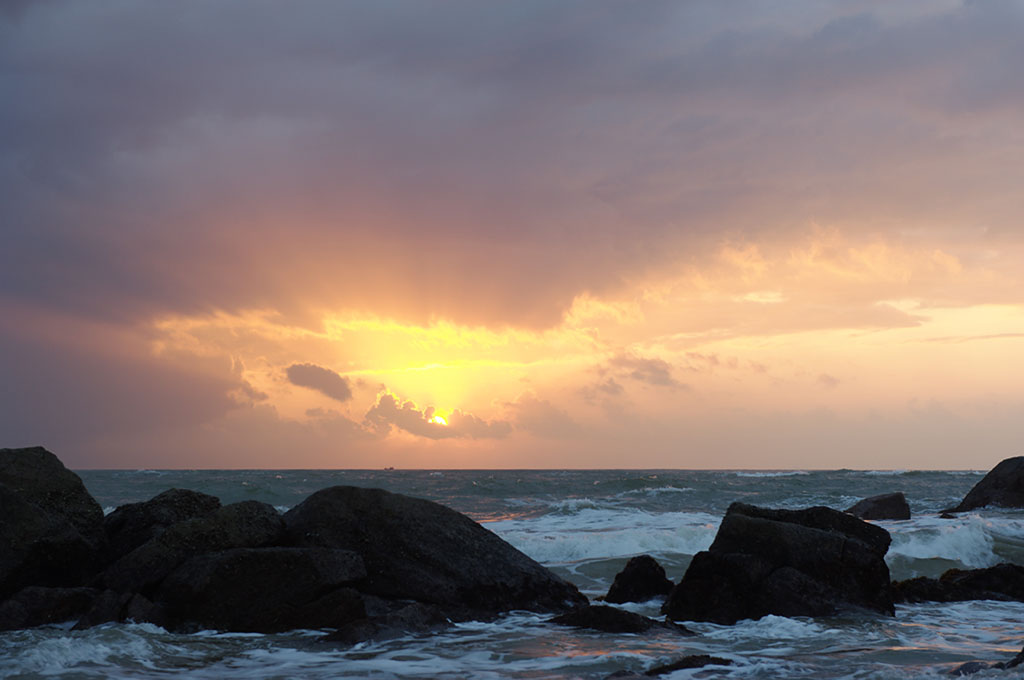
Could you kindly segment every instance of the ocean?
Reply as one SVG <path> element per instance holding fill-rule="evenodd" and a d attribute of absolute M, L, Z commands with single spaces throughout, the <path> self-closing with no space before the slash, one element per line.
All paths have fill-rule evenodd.
<path fill-rule="evenodd" d="M 345 647 L 319 641 L 322 631 L 297 631 L 276 635 L 217 633 L 174 634 L 149 624 L 111 624 L 74 632 L 68 624 L 0 634 L 0 677 L 11 679 L 202 678 L 206 679 L 465 678 L 603 678 L 620 669 L 639 671 L 692 654 L 709 654 L 731 660 L 733 665 L 678 671 L 665 678 L 942 678 L 962 662 L 1009 660 L 1024 644 L 1024 603 L 976 601 L 951 604 L 897 605 L 896 617 L 851 615 L 812 619 L 771 616 L 730 626 L 687 622 L 698 636 L 610 634 L 564 628 L 546 622 L 547 616 L 516 611 L 494 621 L 461 623 L 443 633 Z M 950 520 L 938 518 L 938 511 L 956 504 L 984 473 L 959 471 L 704 471 L 656 470 L 532 471 L 147 470 L 89 471 L 78 473 L 107 513 L 120 504 L 145 500 L 173 486 L 215 494 L 225 503 L 251 499 L 267 502 L 284 512 L 318 489 L 339 484 L 376 487 L 436 501 L 463 512 L 576 585 L 593 600 L 606 592 L 614 577 L 632 555 L 652 554 L 678 582 L 693 555 L 711 544 L 726 508 L 734 501 L 791 509 L 820 505 L 843 509 L 867 495 L 904 491 L 914 516 L 908 521 L 879 522 L 894 538 L 886 559 L 894 580 L 921 575 L 936 576 L 951 567 L 978 568 L 1006 561 L 1024 564 L 1024 510 L 983 509 Z M 1019 669 L 983 671 L 974 678 L 1022 677 Z M 657 602 L 623 607 L 658 618 Z"/>

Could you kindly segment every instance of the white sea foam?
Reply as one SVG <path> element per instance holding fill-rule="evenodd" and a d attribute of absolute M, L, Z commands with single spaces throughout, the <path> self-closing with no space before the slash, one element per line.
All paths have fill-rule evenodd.
<path fill-rule="evenodd" d="M 965 568 L 980 568 L 994 565 L 1001 560 L 994 550 L 996 541 L 993 532 L 995 520 L 977 515 L 966 515 L 954 520 L 935 518 L 920 518 L 911 522 L 893 522 L 881 523 L 891 532 L 892 540 L 886 559 L 890 566 L 899 565 L 901 560 L 912 565 L 912 560 L 939 560 L 956 563 Z M 1004 522 L 1002 534 L 1021 536 L 1024 532 L 1017 526 L 1016 531 Z"/>
<path fill-rule="evenodd" d="M 735 472 L 736 477 L 755 478 L 772 478 L 779 477 L 802 476 L 809 475 L 810 473 L 806 471 L 795 470 L 793 471 L 739 471 Z"/>
<path fill-rule="evenodd" d="M 586 559 L 621 557 L 644 553 L 663 554 L 667 553 L 692 555 L 711 546 L 721 517 L 703 513 L 650 513 L 640 510 L 587 507 L 570 515 L 550 514 L 535 518 L 502 520 L 488 523 L 488 528 L 534 559 L 546 564 L 568 563 Z"/>

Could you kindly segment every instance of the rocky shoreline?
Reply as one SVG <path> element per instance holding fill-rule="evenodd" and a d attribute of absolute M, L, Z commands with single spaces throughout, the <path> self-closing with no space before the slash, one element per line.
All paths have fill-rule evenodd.
<path fill-rule="evenodd" d="M 121 506 L 105 517 L 78 477 L 44 448 L 0 449 L 0 631 L 71 621 L 79 629 L 113 621 L 149 622 L 180 633 L 204 629 L 252 632 L 278 632 L 301 628 L 333 631 L 324 639 L 342 645 L 412 633 L 428 634 L 464 620 L 489 620 L 513 609 L 552 614 L 552 624 L 638 634 L 653 630 L 692 635 L 679 621 L 709 621 L 726 624 L 766 616 L 822 616 L 850 610 L 891 617 L 896 603 L 982 599 L 1024 601 L 1024 568 L 1008 563 L 985 569 L 953 570 L 937 578 L 891 582 L 884 559 L 890 540 L 887 531 L 858 517 L 906 519 L 910 512 L 901 493 L 868 498 L 843 512 L 825 507 L 783 510 L 734 503 L 726 513 L 712 546 L 696 555 L 680 582 L 673 584 L 651 556 L 632 558 L 603 599 L 610 603 L 663 600 L 662 622 L 610 606 L 592 604 L 573 586 L 469 518 L 439 504 L 377 489 L 337 486 L 315 492 L 283 515 L 265 503 L 249 501 L 224 505 L 214 496 L 172 488 L 149 500 Z M 1001 463 L 968 493 L 997 505 L 1011 502 L 1024 467 L 1011 460 Z M 994 664 L 976 661 L 956 670 L 963 673 L 1021 663 L 1015 659 Z M 698 655 L 678 660 L 678 664 L 701 664 Z"/>

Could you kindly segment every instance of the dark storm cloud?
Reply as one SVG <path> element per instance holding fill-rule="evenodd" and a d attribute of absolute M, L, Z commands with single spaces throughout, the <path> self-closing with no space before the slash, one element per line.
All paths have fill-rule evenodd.
<path fill-rule="evenodd" d="M 921 10 L 906 4 L 796 3 L 783 8 L 756 3 L 340 3 L 206 2 L 143 4 L 114 0 L 102 3 L 20 2 L 0 20 L 0 184 L 5 246 L 0 253 L 0 287 L 10 296 L 95 317 L 136 320 L 164 313 L 247 307 L 300 308 L 363 305 L 399 316 L 448 317 L 478 322 L 551 326 L 579 291 L 615 288 L 624 276 L 706 248 L 723 227 L 752 235 L 783 232 L 808 220 L 910 212 L 925 217 L 958 214 L 1000 227 L 1012 212 L 1019 155 L 1008 153 L 1000 126 L 978 126 L 975 116 L 1012 115 L 1024 101 L 1017 65 L 1024 59 L 1022 6 L 1006 1 Z M 979 198 L 966 207 L 953 201 L 965 191 Z"/>
<path fill-rule="evenodd" d="M 287 378 L 292 384 L 313 389 L 337 401 L 344 402 L 353 398 L 350 380 L 331 370 L 309 363 L 293 364 L 287 367 L 286 372 Z"/>

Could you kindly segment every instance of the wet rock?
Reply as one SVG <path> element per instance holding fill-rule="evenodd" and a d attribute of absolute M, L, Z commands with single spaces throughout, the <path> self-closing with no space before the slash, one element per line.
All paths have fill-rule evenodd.
<path fill-rule="evenodd" d="M 989 473 L 972 488 L 958 506 L 947 510 L 947 512 L 963 512 L 990 505 L 994 506 L 1015 508 L 1024 507 L 1024 455 L 1006 459 L 997 464 Z"/>
<path fill-rule="evenodd" d="M 323 548 L 241 548 L 208 553 L 194 557 L 185 562 L 166 578 L 153 597 L 156 602 L 163 604 L 174 628 L 187 629 L 197 626 L 226 630 L 271 633 L 297 628 L 334 627 L 366 616 L 360 593 L 348 587 L 367 576 L 361 557 L 351 551 Z"/>
<path fill-rule="evenodd" d="M 910 509 L 906 499 L 902 492 L 877 495 L 863 499 L 845 511 L 864 520 L 906 520 L 911 518 Z"/>
<path fill-rule="evenodd" d="M 845 609 L 866 609 L 889 615 L 894 615 L 888 568 L 883 560 L 891 539 L 885 530 L 844 513 L 823 506 L 794 511 L 761 508 L 735 502 L 729 509 L 709 550 L 695 555 L 684 577 L 671 593 L 662 610 L 673 620 L 709 621 L 722 624 L 731 624 L 742 619 L 755 619 L 771 614 L 786 616 L 813 616 L 830 615 Z"/>
<path fill-rule="evenodd" d="M 85 587 L 67 588 L 55 588 L 35 586 L 30 586 L 22 589 L 0 604 L 0 631 L 27 628 L 42 625 L 76 620 L 91 607 L 98 594 L 97 590 Z"/>
<path fill-rule="evenodd" d="M 695 635 L 692 631 L 678 624 L 671 622 L 664 622 L 606 605 L 589 605 L 575 609 L 551 619 L 550 622 L 573 627 L 591 629 L 611 633 L 644 633 L 654 629 L 669 630 L 673 632 L 685 635 Z"/>
<path fill-rule="evenodd" d="M 81 617 L 72 629 L 79 630 L 109 622 L 118 622 L 151 623 L 166 628 L 166 618 L 163 608 L 143 596 L 136 593 L 119 593 L 108 590 L 99 593 L 88 610 Z"/>
<path fill-rule="evenodd" d="M 290 543 L 297 546 L 341 548 L 359 553 L 367 568 L 367 578 L 360 586 L 361 592 L 395 600 L 412 600 L 437 606 L 450 618 L 467 619 L 517 609 L 544 612 L 558 612 L 587 603 L 578 590 L 468 517 L 436 503 L 376 489 L 336 486 L 316 492 L 284 515 Z"/>
<path fill-rule="evenodd" d="M 0 599 L 30 585 L 68 587 L 84 585 L 97 568 L 99 555 L 105 544 L 102 509 L 88 493 L 78 476 L 66 469 L 54 455 L 41 447 L 18 449 L 0 449 L 0 547 Z"/>
<path fill-rule="evenodd" d="M 645 676 L 656 676 L 677 671 L 678 670 L 700 668 L 709 665 L 716 665 L 727 666 L 732 665 L 732 661 L 728 659 L 703 654 L 699 655 L 689 655 L 671 663 L 651 668 L 645 672 Z"/>
<path fill-rule="evenodd" d="M 337 630 L 322 639 L 327 642 L 335 642 L 351 645 L 367 641 L 379 641 L 407 635 L 421 635 L 434 633 L 453 626 L 451 622 L 438 607 L 415 602 L 398 602 L 382 600 L 370 596 L 363 598 L 366 603 L 367 616 L 338 625 Z"/>
<path fill-rule="evenodd" d="M 652 557 L 648 555 L 641 555 L 630 559 L 622 571 L 617 574 L 604 600 L 611 603 L 644 602 L 659 597 L 667 596 L 673 587 L 673 583 L 667 578 L 664 568 Z"/>
<path fill-rule="evenodd" d="M 971 661 L 962 664 L 951 671 L 950 671 L 949 675 L 954 676 L 966 676 L 991 668 L 988 663 L 977 661 Z"/>
<path fill-rule="evenodd" d="M 109 544 L 107 561 L 112 562 L 152 539 L 174 524 L 190 519 L 209 515 L 221 507 L 219 498 L 194 491 L 179 489 L 169 489 L 147 501 L 120 506 L 104 518 L 103 523 Z"/>
<path fill-rule="evenodd" d="M 270 505 L 254 501 L 245 501 L 225 506 L 209 514 L 173 524 L 161 533 L 111 564 L 101 575 L 100 582 L 103 587 L 120 592 L 137 592 L 149 597 L 162 580 L 189 558 L 207 553 L 237 548 L 251 548 L 278 545 L 284 538 L 284 523 L 279 513 Z"/>
<path fill-rule="evenodd" d="M 913 603 L 930 601 L 945 602 L 980 600 L 1024 601 L 1024 567 L 1009 563 L 1004 563 L 987 568 L 968 570 L 952 569 L 942 574 L 938 579 L 920 577 L 892 583 L 894 601 L 901 603 Z"/>

